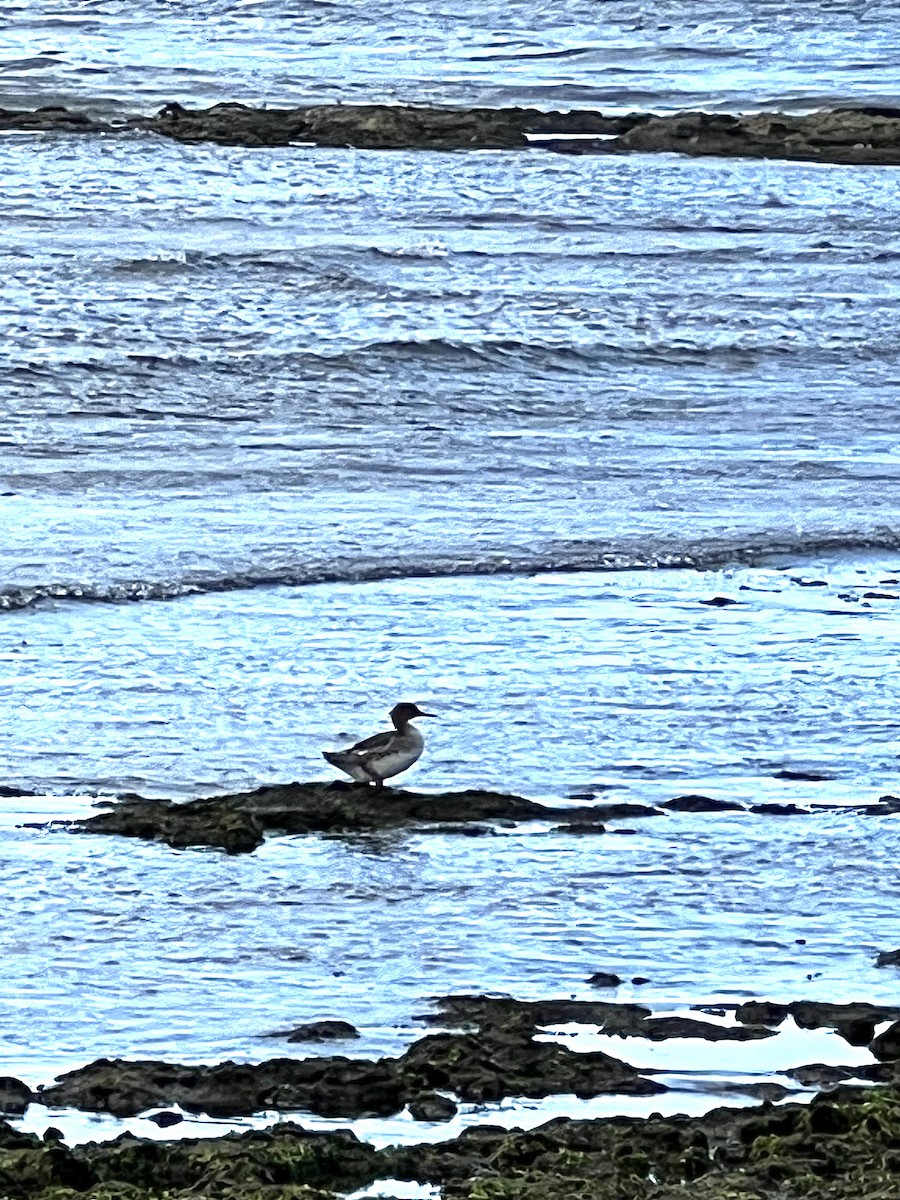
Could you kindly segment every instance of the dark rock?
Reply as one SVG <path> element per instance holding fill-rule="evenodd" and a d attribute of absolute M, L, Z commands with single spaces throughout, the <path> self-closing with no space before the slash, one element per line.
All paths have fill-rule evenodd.
<path fill-rule="evenodd" d="M 808 815 L 810 810 L 793 804 L 763 803 L 750 806 L 749 811 L 756 814 L 781 816 Z"/>
<path fill-rule="evenodd" d="M 773 778 L 785 780 L 816 782 L 832 780 L 836 776 L 825 772 L 801 769 L 783 768 L 774 774 Z"/>
<path fill-rule="evenodd" d="M 810 1113 L 810 1131 L 814 1134 L 839 1135 L 847 1132 L 850 1128 L 850 1122 L 845 1112 L 834 1104 L 822 1101 L 818 1096 L 812 1103 Z"/>
<path fill-rule="evenodd" d="M 873 1055 L 881 1061 L 900 1059 L 900 1021 L 896 1021 L 873 1040 L 869 1047 Z"/>
<path fill-rule="evenodd" d="M 784 1004 L 780 1004 L 764 1001 L 748 1001 L 738 1006 L 735 1011 L 735 1017 L 738 1022 L 749 1024 L 758 1024 L 768 1026 L 776 1026 L 782 1023 L 789 1014 L 791 1006 Z"/>
<path fill-rule="evenodd" d="M 851 110 L 839 109 L 796 116 L 780 113 L 760 113 L 744 116 L 687 112 L 656 118 L 637 126 L 605 145 L 606 152 L 629 151 L 673 151 L 693 155 L 751 156 L 849 163 L 900 163 L 900 121 L 899 117 L 870 114 L 863 109 Z M 826 586 L 826 580 L 797 580 L 807 586 Z"/>
<path fill-rule="evenodd" d="M 161 1128 L 167 1128 L 183 1122 L 184 1118 L 181 1114 L 170 1110 L 165 1110 L 155 1113 L 147 1114 L 147 1119 L 151 1121 Z"/>
<path fill-rule="evenodd" d="M 661 808 L 673 811 L 694 813 L 722 811 L 744 811 L 744 806 L 736 802 L 711 798 L 706 796 L 690 794 L 676 797 L 661 804 Z"/>
<path fill-rule="evenodd" d="M 623 981 L 618 975 L 611 973 L 601 971 L 594 974 L 585 981 L 594 987 L 605 988 L 614 988 L 619 986 Z"/>
<path fill-rule="evenodd" d="M 633 985 L 638 986 L 646 984 L 652 981 L 647 977 L 637 976 L 633 977 L 631 981 Z"/>
<path fill-rule="evenodd" d="M 410 1114 L 416 1121 L 437 1122 L 449 1120 L 457 1114 L 458 1110 L 457 1105 L 447 1097 L 435 1092 L 423 1092 L 410 1101 L 408 1106 Z"/>
<path fill-rule="evenodd" d="M 667 1040 L 671 1038 L 701 1038 L 707 1041 L 743 1040 L 756 1040 L 776 1036 L 775 1031 L 762 1026 L 748 1025 L 722 1026 L 686 1017 L 673 1016 L 652 1018 L 643 1022 L 638 1032 L 639 1036 L 646 1037 L 654 1041 Z"/>
<path fill-rule="evenodd" d="M 565 833 L 573 835 L 585 835 L 602 834 L 606 832 L 605 826 L 598 822 L 576 822 L 557 826 L 554 832 L 561 833 Z"/>
<path fill-rule="evenodd" d="M 835 1031 L 851 1045 L 859 1047 L 869 1045 L 875 1036 L 876 1024 L 873 1020 L 861 1019 L 835 1023 Z"/>
<path fill-rule="evenodd" d="M 32 1091 L 26 1084 L 14 1077 L 0 1077 L 0 1113 L 18 1115 L 22 1115 L 34 1098 Z"/>
<path fill-rule="evenodd" d="M 66 824 L 73 833 L 113 834 L 162 841 L 176 848 L 205 845 L 231 853 L 250 852 L 260 845 L 266 832 L 347 834 L 425 824 L 448 830 L 486 822 L 545 820 L 592 824 L 601 820 L 606 806 L 549 807 L 514 795 L 474 790 L 431 795 L 389 788 L 376 789 L 354 784 L 298 783 L 181 803 L 164 800 L 126 799 L 91 817 Z M 631 816 L 636 808 L 652 816 L 657 810 L 625 805 Z"/>
<path fill-rule="evenodd" d="M 883 951 L 878 953 L 875 961 L 877 967 L 896 966 L 900 966 L 900 949 L 889 951 Z"/>
<path fill-rule="evenodd" d="M 570 1093 L 584 1099 L 604 1094 L 653 1095 L 667 1090 L 663 1085 L 640 1075 L 636 1068 L 602 1052 L 576 1053 L 561 1045 L 533 1041 L 529 1030 L 512 1027 L 501 1032 L 494 1030 L 471 1034 L 435 1034 L 421 1039 L 408 1049 L 399 1062 L 404 1075 L 422 1079 L 428 1086 L 452 1091 L 464 1101 L 482 1104 L 512 1095 L 540 1098 L 561 1093 Z"/>
<path fill-rule="evenodd" d="M 545 136 L 544 149 L 571 154 L 618 154 L 636 152 L 674 152 L 693 155 L 760 157 L 834 163 L 900 165 L 900 116 L 885 109 L 878 112 L 865 106 L 793 115 L 775 112 L 738 115 L 686 111 L 664 116 L 638 113 L 608 117 L 597 111 L 544 112 L 527 108 L 458 108 L 385 104 L 325 105 L 281 109 L 222 102 L 204 110 L 192 110 L 172 101 L 152 117 L 130 114 L 111 123 L 55 105 L 27 111 L 0 109 L 0 128 L 87 134 L 145 131 L 184 142 L 212 141 L 227 145 L 267 146 L 316 145 L 378 149 L 529 149 L 529 135 Z M 825 580 L 794 579 L 801 586 L 828 586 Z M 572 133 L 599 135 L 586 140 L 567 140 Z M 725 596 L 700 603 L 736 603 Z M 28 604 L 41 594 L 32 589 Z M 877 599 L 894 594 L 876 593 Z"/>
<path fill-rule="evenodd" d="M 896 600 L 900 598 L 897 594 L 873 591 L 870 591 L 862 594 L 864 599 L 875 599 Z"/>
<path fill-rule="evenodd" d="M 281 1031 L 266 1035 L 267 1037 L 284 1038 L 290 1043 L 313 1042 L 320 1042 L 332 1040 L 356 1039 L 360 1037 L 359 1031 L 350 1023 L 342 1020 L 326 1019 L 303 1024 L 292 1030 Z"/>
<path fill-rule="evenodd" d="M 665 815 L 659 807 L 627 802 L 601 804 L 593 806 L 592 811 L 598 820 L 605 821 L 619 819 L 634 819 L 661 816 Z"/>
<path fill-rule="evenodd" d="M 276 1059 L 256 1065 L 226 1062 L 212 1066 L 185 1066 L 155 1062 L 130 1062 L 102 1059 L 59 1077 L 56 1083 L 42 1090 L 35 1099 L 51 1107 L 70 1107 L 128 1117 L 159 1105 L 176 1105 L 185 1111 L 221 1117 L 248 1115 L 270 1109 L 282 1111 L 309 1111 L 333 1117 L 391 1116 L 403 1109 L 408 1092 L 391 1059 L 374 1062 L 324 1057 L 304 1060 Z"/>
<path fill-rule="evenodd" d="M 329 1117 L 391 1116 L 409 1105 L 426 1103 L 450 1116 L 448 1105 L 431 1094 L 437 1091 L 451 1091 L 465 1101 L 478 1103 L 519 1095 L 542 1097 L 561 1092 L 590 1097 L 606 1093 L 650 1095 L 667 1090 L 626 1063 L 602 1053 L 579 1054 L 562 1045 L 534 1041 L 537 1017 L 563 1021 L 562 1011 L 587 1011 L 605 1023 L 608 1016 L 617 1029 L 640 1025 L 649 1011 L 636 1006 L 618 1006 L 594 1002 L 549 1002 L 518 1006 L 511 1001 L 498 1008 L 483 1000 L 472 1005 L 472 1014 L 483 1017 L 477 1032 L 429 1035 L 412 1044 L 400 1058 L 372 1061 L 325 1057 L 298 1060 L 282 1058 L 254 1065 L 226 1062 L 211 1067 L 102 1059 L 64 1075 L 35 1098 L 42 1104 L 131 1116 L 159 1105 L 176 1105 L 185 1111 L 223 1117 L 248 1115 L 266 1110 L 307 1111 Z"/>
<path fill-rule="evenodd" d="M 734 599 L 718 595 L 706 600 L 700 600 L 699 603 L 707 606 L 718 607 L 725 607 L 739 604 L 740 602 Z"/>
<path fill-rule="evenodd" d="M 5 798 L 12 798 L 32 796 L 38 794 L 32 790 L 27 789 L 12 785 L 0 785 L 0 797 Z"/>
<path fill-rule="evenodd" d="M 782 1073 L 796 1080 L 804 1087 L 818 1087 L 827 1086 L 844 1081 L 855 1076 L 858 1072 L 849 1068 L 824 1064 L 809 1064 L 799 1067 L 786 1069 Z"/>
<path fill-rule="evenodd" d="M 844 1036 L 844 1030 L 858 1028 L 861 1022 L 875 1024 L 900 1018 L 900 1007 L 875 1005 L 867 1002 L 853 1002 L 841 1004 L 811 1001 L 795 1001 L 788 1007 L 798 1027 L 807 1029 L 833 1028 Z"/>
<path fill-rule="evenodd" d="M 563 1000 L 521 1001 L 505 996 L 454 995 L 435 999 L 436 1012 L 425 1014 L 419 1018 L 428 1024 L 450 1025 L 464 1029 L 475 1029 L 491 1036 L 504 1036 L 511 1031 L 523 1032 L 530 1037 L 540 1027 L 570 1023 L 596 1024 L 606 1033 L 630 1034 L 637 1031 L 652 1014 L 648 1007 L 632 1003 L 620 1003 L 602 1000 Z"/>

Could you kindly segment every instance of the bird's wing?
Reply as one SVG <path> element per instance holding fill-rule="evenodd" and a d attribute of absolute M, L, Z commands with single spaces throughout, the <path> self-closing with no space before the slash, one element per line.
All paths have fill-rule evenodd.
<path fill-rule="evenodd" d="M 374 735 L 363 740 L 348 749 L 345 753 L 352 754 L 357 754 L 363 757 L 373 752 L 376 752 L 388 746 L 395 735 L 390 732 L 383 732 Z"/>

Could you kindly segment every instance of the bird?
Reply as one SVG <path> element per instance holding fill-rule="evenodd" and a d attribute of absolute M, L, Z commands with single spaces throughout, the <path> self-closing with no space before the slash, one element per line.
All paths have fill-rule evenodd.
<path fill-rule="evenodd" d="M 343 771 L 357 782 L 383 787 L 384 781 L 405 771 L 418 760 L 424 748 L 424 738 L 420 730 L 410 723 L 414 717 L 436 716 L 422 710 L 414 703 L 400 702 L 389 713 L 394 730 L 378 733 L 361 741 L 348 749 L 339 751 L 321 751 L 325 760 Z"/>

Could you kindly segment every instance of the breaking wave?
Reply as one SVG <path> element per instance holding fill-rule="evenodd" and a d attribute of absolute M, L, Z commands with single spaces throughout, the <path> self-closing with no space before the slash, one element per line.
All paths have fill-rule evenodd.
<path fill-rule="evenodd" d="M 674 569 L 719 570 L 732 565 L 752 566 L 783 558 L 798 561 L 828 554 L 874 551 L 900 551 L 900 532 L 885 530 L 879 532 L 779 540 L 764 537 L 736 542 L 713 540 L 700 544 L 626 547 L 581 541 L 549 547 L 543 552 L 474 556 L 412 556 L 374 561 L 357 559 L 318 564 L 301 563 L 236 572 L 190 574 L 175 580 L 125 580 L 102 584 L 64 582 L 0 587 L 0 611 L 18 611 L 50 600 L 122 604 L 155 600 L 173 600 L 193 595 L 249 590 L 263 587 L 377 583 L 390 580 L 588 572 L 647 571 Z"/>

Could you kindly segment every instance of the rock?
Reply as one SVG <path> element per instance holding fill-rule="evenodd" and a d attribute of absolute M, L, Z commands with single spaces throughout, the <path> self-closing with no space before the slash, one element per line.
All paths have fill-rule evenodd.
<path fill-rule="evenodd" d="M 839 1135 L 847 1133 L 851 1126 L 850 1121 L 844 1111 L 834 1104 L 826 1102 L 821 1096 L 813 1099 L 810 1110 L 810 1132 L 814 1134 Z"/>
<path fill-rule="evenodd" d="M 0 785 L 0 797 L 5 798 L 15 798 L 33 796 L 38 793 L 31 790 L 12 785 Z"/>
<path fill-rule="evenodd" d="M 637 976 L 633 977 L 631 981 L 633 985 L 638 986 L 644 985 L 652 981 L 647 977 Z"/>
<path fill-rule="evenodd" d="M 598 820 L 605 821 L 619 819 L 630 819 L 661 816 L 665 815 L 659 807 L 628 802 L 612 803 L 594 805 L 592 811 Z"/>
<path fill-rule="evenodd" d="M 663 802 L 660 807 L 671 811 L 692 813 L 725 811 L 744 811 L 744 806 L 736 802 L 711 798 L 706 796 L 690 794 L 676 797 L 668 801 Z"/>
<path fill-rule="evenodd" d="M 717 595 L 709 599 L 699 601 L 700 604 L 715 607 L 725 607 L 739 604 L 740 602 L 734 599 Z"/>
<path fill-rule="evenodd" d="M 476 1032 L 425 1035 L 397 1059 L 354 1060 L 343 1057 L 280 1058 L 257 1064 L 186 1065 L 102 1059 L 66 1074 L 34 1097 L 42 1104 L 132 1117 L 152 1107 L 177 1105 L 183 1111 L 221 1117 L 245 1116 L 267 1110 L 311 1112 L 321 1116 L 357 1118 L 394 1116 L 407 1105 L 427 1105 L 432 1113 L 440 1109 L 446 1116 L 421 1118 L 430 1120 L 452 1115 L 446 1102 L 433 1093 L 448 1090 L 465 1101 L 478 1103 L 521 1095 L 539 1098 L 559 1093 L 593 1096 L 608 1093 L 651 1095 L 666 1090 L 664 1086 L 642 1076 L 636 1068 L 604 1053 L 579 1054 L 562 1045 L 534 1041 L 537 1016 L 558 1020 L 566 1002 L 517 1006 L 514 1001 L 497 1008 L 488 1001 L 472 1008 L 483 1017 Z M 639 1025 L 650 1012 L 637 1006 L 606 1005 L 601 1002 L 569 1002 L 606 1023 L 607 1016 L 617 1029 Z"/>
<path fill-rule="evenodd" d="M 427 794 L 390 788 L 376 789 L 348 783 L 297 783 L 180 803 L 158 799 L 126 798 L 94 816 L 66 824 L 73 833 L 112 834 L 162 841 L 175 848 L 210 846 L 233 854 L 250 852 L 261 844 L 267 832 L 340 834 L 421 824 L 462 831 L 473 825 L 481 832 L 484 822 L 557 821 L 595 825 L 609 806 L 548 807 L 512 794 L 474 790 L 436 794 Z M 638 808 L 652 816 L 657 810 L 625 805 L 632 816 Z"/>
<path fill-rule="evenodd" d="M 154 1113 L 148 1114 L 146 1118 L 161 1128 L 167 1128 L 183 1122 L 184 1118 L 181 1114 L 170 1110 L 166 1110 Z"/>
<path fill-rule="evenodd" d="M 211 1066 L 184 1066 L 151 1061 L 127 1062 L 102 1058 L 80 1069 L 61 1075 L 56 1083 L 43 1089 L 35 1099 L 50 1107 L 73 1107 L 88 1111 L 108 1112 L 119 1117 L 135 1116 L 149 1108 L 176 1105 L 184 1111 L 220 1117 L 247 1116 L 272 1108 L 281 1111 L 309 1111 L 328 1117 L 392 1116 L 403 1109 L 408 1091 L 392 1060 L 373 1062 L 325 1057 L 301 1060 L 277 1059 L 255 1065 L 226 1062 Z"/>
<path fill-rule="evenodd" d="M 492 1037 L 504 1035 L 511 1031 L 531 1037 L 539 1028 L 558 1024 L 577 1023 L 598 1025 L 605 1033 L 629 1034 L 639 1030 L 643 1023 L 653 1015 L 651 1009 L 643 1005 L 602 1000 L 564 1000 L 520 1001 L 508 996 L 452 995 L 435 999 L 436 1011 L 417 1018 L 431 1025 L 451 1025 L 458 1028 L 486 1032 Z"/>
<path fill-rule="evenodd" d="M 818 782 L 831 780 L 835 778 L 834 774 L 809 769 L 809 770 L 798 768 L 783 768 L 773 774 L 773 778 L 785 780 L 796 781 Z"/>
<path fill-rule="evenodd" d="M 34 1098 L 32 1091 L 26 1084 L 14 1077 L 0 1077 L 0 1113 L 18 1115 L 24 1114 L 28 1106 Z"/>
<path fill-rule="evenodd" d="M 554 832 L 576 835 L 583 835 L 604 834 L 606 830 L 605 826 L 598 822 L 576 822 L 557 826 Z"/>
<path fill-rule="evenodd" d="M 810 810 L 793 804 L 763 803 L 750 806 L 749 811 L 753 813 L 764 815 L 786 816 L 801 815 L 809 815 Z"/>
<path fill-rule="evenodd" d="M 416 1121 L 437 1122 L 449 1120 L 457 1114 L 458 1110 L 457 1105 L 447 1097 L 435 1092 L 422 1092 L 410 1102 L 408 1106 L 410 1114 Z"/>
<path fill-rule="evenodd" d="M 889 951 L 883 951 L 878 953 L 875 961 L 877 967 L 896 966 L 900 966 L 900 949 Z"/>
<path fill-rule="evenodd" d="M 700 1038 L 707 1041 L 743 1040 L 756 1040 L 775 1036 L 777 1031 L 756 1025 L 747 1025 L 723 1026 L 686 1017 L 672 1016 L 670 1017 L 655 1017 L 644 1021 L 637 1033 L 654 1041 L 667 1040 L 671 1038 Z"/>
<path fill-rule="evenodd" d="M 896 1021 L 873 1040 L 869 1047 L 873 1055 L 881 1061 L 900 1059 L 900 1021 Z"/>
<path fill-rule="evenodd" d="M 807 1029 L 832 1028 L 845 1036 L 844 1030 L 858 1028 L 861 1023 L 875 1024 L 900 1018 L 900 1007 L 876 1005 L 866 1002 L 853 1002 L 842 1004 L 812 1001 L 795 1001 L 788 1007 L 798 1027 Z"/>
<path fill-rule="evenodd" d="M 764 1001 L 748 1001 L 738 1006 L 735 1011 L 735 1017 L 737 1021 L 749 1024 L 759 1024 L 767 1026 L 776 1026 L 782 1023 L 790 1012 L 790 1006 L 786 1004 L 780 1004 Z"/>
<path fill-rule="evenodd" d="M 303 1024 L 293 1030 L 267 1035 L 271 1037 L 285 1037 L 289 1043 L 314 1042 L 355 1039 L 360 1038 L 360 1033 L 353 1025 L 346 1021 L 326 1019 Z"/>
<path fill-rule="evenodd" d="M 857 1073 L 852 1069 L 845 1067 L 823 1064 L 810 1064 L 798 1067 L 786 1069 L 782 1073 L 796 1080 L 804 1087 L 814 1087 L 829 1086 L 853 1077 Z"/>
<path fill-rule="evenodd" d="M 204 110 L 193 110 L 173 101 L 151 117 L 128 113 L 112 123 L 56 105 L 30 110 L 0 109 L 0 128 L 111 136 L 144 131 L 183 142 L 215 142 L 227 145 L 264 146 L 316 145 L 376 149 L 425 149 L 447 151 L 482 149 L 534 149 L 528 135 L 541 135 L 544 150 L 572 154 L 610 154 L 661 152 L 734 157 L 759 157 L 835 163 L 900 165 L 900 113 L 873 105 L 793 115 L 775 112 L 735 115 L 687 111 L 663 116 L 641 112 L 611 117 L 596 111 L 545 112 L 528 108 L 443 107 L 395 104 L 321 105 L 291 108 L 253 108 L 237 103 L 220 103 Z M 718 595 L 701 603 L 723 606 L 738 602 Z M 31 603 L 45 593 L 32 588 L 20 603 Z M 802 586 L 826 586 L 828 581 L 795 579 Z M 597 138 L 567 140 L 571 134 L 598 134 Z M 876 599 L 895 597 L 893 593 L 876 592 Z"/>
<path fill-rule="evenodd" d="M 594 974 L 585 981 L 592 986 L 602 988 L 614 988 L 619 986 L 623 981 L 618 975 L 611 973 L 601 971 Z"/>

